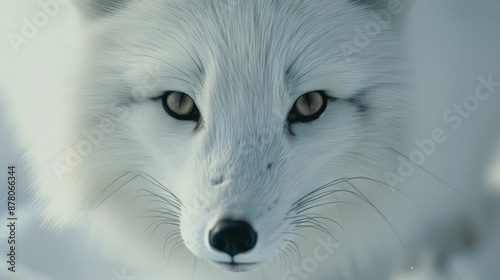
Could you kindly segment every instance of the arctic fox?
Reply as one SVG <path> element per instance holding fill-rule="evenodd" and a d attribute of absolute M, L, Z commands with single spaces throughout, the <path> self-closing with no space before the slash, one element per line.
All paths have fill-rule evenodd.
<path fill-rule="evenodd" d="M 210 273 L 232 279 L 386 279 L 408 241 L 385 215 L 383 206 L 405 204 L 408 212 L 418 211 L 418 204 L 392 185 L 386 171 L 394 166 L 408 102 L 398 17 L 408 3 L 402 1 L 308 0 L 88 0 L 74 5 L 75 25 L 65 26 L 67 36 L 61 36 L 56 48 L 53 44 L 16 66 L 30 73 L 30 80 L 21 85 L 5 82 L 6 96 L 12 121 L 16 123 L 19 138 L 33 172 L 33 192 L 46 222 L 59 230 L 71 224 L 84 224 L 116 252 L 123 250 L 136 263 L 140 260 L 175 274 L 174 279 L 208 279 Z M 243 272 L 253 270 L 247 274 L 216 274 L 222 271 Z"/>

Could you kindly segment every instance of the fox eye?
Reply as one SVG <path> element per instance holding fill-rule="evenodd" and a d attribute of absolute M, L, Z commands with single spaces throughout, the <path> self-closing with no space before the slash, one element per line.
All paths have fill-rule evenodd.
<path fill-rule="evenodd" d="M 288 115 L 287 119 L 289 123 L 305 122 L 309 122 L 314 120 L 318 118 L 323 113 L 326 108 L 327 102 L 327 98 L 324 92 L 320 91 L 314 91 L 303 94 L 296 101 Z"/>
<path fill-rule="evenodd" d="M 198 122 L 200 118 L 200 114 L 195 104 L 193 99 L 188 95 L 184 93 L 175 91 L 171 91 L 165 93 L 162 98 L 163 107 L 168 114 L 174 118 L 181 120 L 185 120 L 194 121 Z"/>

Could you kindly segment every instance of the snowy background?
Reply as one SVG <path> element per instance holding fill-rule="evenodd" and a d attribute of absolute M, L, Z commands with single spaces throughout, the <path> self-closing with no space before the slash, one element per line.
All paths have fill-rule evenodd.
<path fill-rule="evenodd" d="M 417 74 L 416 85 L 419 96 L 418 102 L 428 108 L 429 112 L 419 112 L 415 117 L 426 121 L 418 121 L 412 130 L 415 140 L 430 136 L 429 132 L 438 125 L 442 125 L 442 114 L 455 103 L 460 103 L 468 96 L 472 95 L 478 83 L 478 77 L 492 74 L 495 81 L 500 81 L 500 0 L 415 0 L 409 14 L 408 32 L 412 59 Z M 42 228 L 36 212 L 30 207 L 28 194 L 24 188 L 30 183 L 23 181 L 28 171 L 23 168 L 22 156 L 14 147 L 2 108 L 0 112 L 0 129 L 1 133 L 0 160 L 0 182 L 6 182 L 6 166 L 16 164 L 19 181 L 18 206 L 18 272 L 14 275 L 6 272 L 6 226 L 0 226 L 0 279 L 40 280 L 44 279 L 63 280 L 108 280 L 135 279 L 122 277 L 123 264 L 107 262 L 77 229 L 68 229 L 57 235 Z M 458 185 L 479 176 L 485 187 L 500 194 L 500 89 L 464 122 L 459 130 L 450 132 L 450 140 L 425 164 L 426 168 L 451 185 Z M 26 3 L 22 4 L 1 0 L 0 23 L 8 30 L 18 30 L 23 16 L 32 15 L 40 7 Z M 479 258 L 476 264 L 460 266 L 460 260 L 450 266 L 457 265 L 456 271 L 463 273 L 456 279 L 500 279 L 500 274 L 484 276 L 482 271 L 486 264 Z M 396 279 L 435 279 L 430 269 L 417 269 Z M 0 191 L 0 224 L 6 220 L 5 188 Z M 58 24 L 64 16 L 64 10 L 49 21 L 47 28 Z M 500 260 L 489 259 L 484 261 L 500 266 Z M 5 35 L 1 33 L 2 39 L 0 50 L 7 44 Z M 434 99 L 437 94 L 450 97 L 444 98 Z M 44 29 L 37 36 L 44 36 Z M 0 59 L 7 53 L 0 53 Z M 5 105 L 0 102 L 0 108 Z"/>

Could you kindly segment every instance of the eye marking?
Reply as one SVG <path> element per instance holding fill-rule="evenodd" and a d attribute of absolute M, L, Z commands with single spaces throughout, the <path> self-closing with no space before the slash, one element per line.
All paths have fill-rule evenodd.
<path fill-rule="evenodd" d="M 200 114 L 198 109 L 192 98 L 188 95 L 182 92 L 174 91 L 167 91 L 161 98 L 164 110 L 172 117 L 179 120 L 189 121 L 193 121 L 199 123 L 200 119 Z"/>
<path fill-rule="evenodd" d="M 288 115 L 287 119 L 290 124 L 302 122 L 310 122 L 317 119 L 322 115 L 326 108 L 328 102 L 328 98 L 324 91 L 311 91 L 300 96 L 295 102 L 293 106 Z"/>
<path fill-rule="evenodd" d="M 368 91 L 367 89 L 366 89 L 358 91 L 353 97 L 346 99 L 346 101 L 356 106 L 358 112 L 361 113 L 366 113 L 370 108 L 368 104 L 365 99 Z"/>

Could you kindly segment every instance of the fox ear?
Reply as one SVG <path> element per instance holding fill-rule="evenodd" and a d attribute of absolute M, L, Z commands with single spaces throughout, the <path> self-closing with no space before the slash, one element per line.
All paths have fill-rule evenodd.
<path fill-rule="evenodd" d="M 132 0 L 74 0 L 79 9 L 84 13 L 87 18 L 92 19 L 103 17 L 125 8 Z"/>

